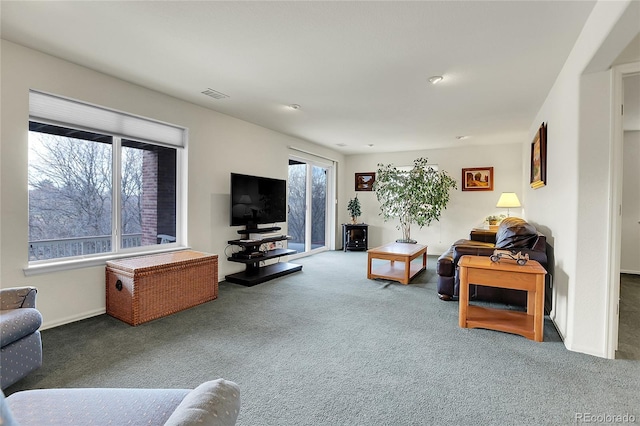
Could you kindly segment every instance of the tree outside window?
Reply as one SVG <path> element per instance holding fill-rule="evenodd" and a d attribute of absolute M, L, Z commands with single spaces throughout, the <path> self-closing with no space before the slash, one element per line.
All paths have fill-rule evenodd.
<path fill-rule="evenodd" d="M 113 252 L 119 248 L 128 248 L 176 241 L 176 149 L 63 127 L 31 121 L 29 136 L 29 261 Z M 114 154 L 118 149 L 120 154 L 116 170 L 120 170 L 119 181 L 119 199 L 114 200 Z M 118 247 L 113 244 L 114 235 L 120 235 Z"/>

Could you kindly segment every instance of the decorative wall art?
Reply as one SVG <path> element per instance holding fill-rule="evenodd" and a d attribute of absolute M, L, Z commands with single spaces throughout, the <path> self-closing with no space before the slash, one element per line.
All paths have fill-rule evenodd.
<path fill-rule="evenodd" d="M 531 145 L 531 157 L 530 180 L 530 186 L 534 189 L 540 188 L 546 185 L 547 178 L 546 174 L 547 164 L 547 151 L 546 124 L 543 122 L 537 132 Z"/>
<path fill-rule="evenodd" d="M 355 191 L 373 191 L 373 185 L 375 181 L 375 172 L 369 172 L 365 173 L 355 173 Z"/>
<path fill-rule="evenodd" d="M 493 167 L 481 167 L 477 168 L 462 168 L 462 191 L 493 191 L 494 184 L 493 171 Z"/>

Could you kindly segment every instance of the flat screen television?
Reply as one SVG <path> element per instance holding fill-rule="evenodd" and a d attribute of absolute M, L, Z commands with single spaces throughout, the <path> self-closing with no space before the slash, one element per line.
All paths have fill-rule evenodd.
<path fill-rule="evenodd" d="M 286 180 L 231 173 L 230 180 L 230 189 L 231 203 L 230 222 L 231 226 L 245 226 L 249 228 L 256 227 L 260 224 L 274 224 L 278 222 L 286 222 Z"/>

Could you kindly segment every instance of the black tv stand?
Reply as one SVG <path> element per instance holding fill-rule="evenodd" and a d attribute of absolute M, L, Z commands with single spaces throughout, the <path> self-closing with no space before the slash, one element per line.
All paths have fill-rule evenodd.
<path fill-rule="evenodd" d="M 245 271 L 240 272 L 228 275 L 224 278 L 228 281 L 247 286 L 252 286 L 282 276 L 302 270 L 302 265 L 295 264 L 287 262 L 279 262 L 263 266 L 260 265 L 262 261 L 273 259 L 297 253 L 297 250 L 279 248 L 261 252 L 260 247 L 266 243 L 287 240 L 287 236 L 280 235 L 276 237 L 271 237 L 258 240 L 240 239 L 227 241 L 229 244 L 242 247 L 244 249 L 236 255 L 226 258 L 231 262 L 245 263 Z M 282 229 L 278 227 L 271 227 L 269 228 L 252 228 L 238 231 L 239 234 L 249 236 L 249 234 L 274 232 Z"/>

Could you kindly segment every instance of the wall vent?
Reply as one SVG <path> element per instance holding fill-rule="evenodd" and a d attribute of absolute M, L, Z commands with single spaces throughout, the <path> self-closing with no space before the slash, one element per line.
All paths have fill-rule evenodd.
<path fill-rule="evenodd" d="M 229 96 L 225 94 L 210 88 L 208 88 L 200 93 L 206 95 L 215 99 L 222 99 L 229 98 Z"/>

